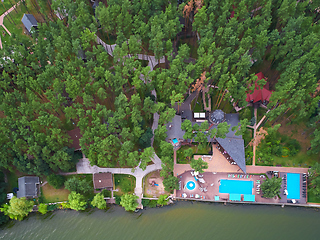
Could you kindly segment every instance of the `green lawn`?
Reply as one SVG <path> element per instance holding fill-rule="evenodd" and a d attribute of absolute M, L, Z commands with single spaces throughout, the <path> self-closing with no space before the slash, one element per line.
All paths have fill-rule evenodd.
<path fill-rule="evenodd" d="M 276 165 L 280 165 L 286 167 L 304 167 L 308 168 L 309 166 L 313 166 L 316 161 L 317 163 L 318 156 L 316 155 L 309 155 L 302 151 L 300 151 L 297 155 L 293 156 L 286 157 L 282 157 L 274 156 L 274 166 Z"/>
<path fill-rule="evenodd" d="M 190 148 L 190 146 L 184 145 L 177 151 L 177 163 L 182 164 L 190 164 L 190 160 L 189 162 L 184 156 L 184 150 Z M 198 149 L 198 145 L 197 143 L 193 143 L 191 147 L 194 150 L 193 151 L 193 155 L 207 155 L 211 150 L 212 152 L 211 145 L 212 144 L 208 144 L 208 146 L 204 149 L 200 150 Z"/>
<path fill-rule="evenodd" d="M 134 193 L 134 191 L 136 184 L 136 180 L 134 176 L 125 174 L 114 174 L 114 181 L 115 189 L 119 189 L 119 191 L 118 192 L 114 192 L 115 196 L 120 196 L 126 193 Z"/>
<path fill-rule="evenodd" d="M 320 198 L 316 196 L 310 191 L 309 190 L 308 188 L 308 198 L 307 202 L 310 203 L 320 203 Z"/>
<path fill-rule="evenodd" d="M 68 200 L 68 195 L 71 192 L 63 187 L 59 189 L 56 189 L 51 186 L 52 185 L 47 184 L 42 187 L 41 188 L 41 193 L 42 201 L 45 203 L 59 202 Z"/>

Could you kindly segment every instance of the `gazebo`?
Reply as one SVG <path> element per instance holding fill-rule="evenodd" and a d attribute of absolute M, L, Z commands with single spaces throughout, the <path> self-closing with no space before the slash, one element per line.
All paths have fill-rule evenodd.
<path fill-rule="evenodd" d="M 225 121 L 225 114 L 222 110 L 218 109 L 216 110 L 210 114 L 209 119 L 210 122 L 216 125 L 218 125 L 220 123 Z"/>

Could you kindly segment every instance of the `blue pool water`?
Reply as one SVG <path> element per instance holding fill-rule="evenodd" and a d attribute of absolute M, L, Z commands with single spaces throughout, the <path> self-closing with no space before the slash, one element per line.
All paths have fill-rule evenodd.
<path fill-rule="evenodd" d="M 252 194 L 253 185 L 253 181 L 234 180 L 220 179 L 219 193 L 240 194 Z"/>
<path fill-rule="evenodd" d="M 174 144 L 178 143 L 178 140 L 175 138 L 172 140 Z"/>
<path fill-rule="evenodd" d="M 186 185 L 186 188 L 189 190 L 194 190 L 195 188 L 195 182 L 192 181 L 188 181 Z"/>
<path fill-rule="evenodd" d="M 287 199 L 300 199 L 300 174 L 294 173 L 288 173 L 287 176 L 287 190 L 288 192 Z"/>

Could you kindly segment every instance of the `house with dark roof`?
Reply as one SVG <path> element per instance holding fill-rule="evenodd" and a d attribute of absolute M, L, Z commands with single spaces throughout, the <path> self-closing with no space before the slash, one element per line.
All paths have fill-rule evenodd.
<path fill-rule="evenodd" d="M 21 20 L 21 21 L 24 25 L 24 27 L 29 35 L 32 35 L 32 31 L 35 30 L 37 30 L 38 24 L 37 20 L 35 18 L 32 14 L 24 14 Z"/>
<path fill-rule="evenodd" d="M 40 184 L 39 177 L 33 176 L 24 176 L 26 177 L 22 177 L 18 178 L 18 185 L 19 189 L 17 192 L 17 197 L 19 198 L 23 197 L 30 198 L 35 198 L 39 196 L 40 190 Z"/>
<path fill-rule="evenodd" d="M 75 150 L 75 151 L 80 150 L 81 150 L 81 146 L 79 145 L 79 141 L 82 136 L 81 132 L 80 134 L 80 130 L 78 127 L 72 130 L 67 132 L 68 136 L 69 135 L 73 142 L 72 143 L 72 144 L 68 147 L 76 149 Z"/>
<path fill-rule="evenodd" d="M 106 173 L 94 173 L 93 175 L 93 179 L 94 189 L 103 189 L 112 190 L 113 188 L 113 180 L 112 173 L 108 172 L 104 172 Z"/>
<path fill-rule="evenodd" d="M 217 110 L 211 113 L 206 114 L 206 120 L 209 120 L 209 124 L 212 123 L 206 131 L 209 131 L 210 129 L 217 128 L 218 124 L 222 122 L 226 122 L 230 125 L 229 130 L 225 138 L 219 138 L 211 139 L 209 135 L 207 138 L 209 140 L 207 141 L 217 145 L 217 148 L 223 155 L 230 164 L 239 166 L 239 169 L 246 173 L 245 155 L 244 146 L 244 141 L 241 135 L 235 135 L 236 131 L 232 131 L 232 127 L 237 126 L 240 121 L 239 114 L 235 113 L 227 114 L 223 113 L 221 110 Z M 190 139 L 186 140 L 183 139 L 183 135 L 185 134 L 185 131 L 181 130 L 182 119 L 180 115 L 176 115 L 171 122 L 167 124 L 167 136 L 166 140 L 176 146 L 175 141 L 171 141 L 175 138 L 181 142 L 187 142 L 191 141 Z M 188 120 L 190 120 L 193 125 L 198 124 L 200 127 L 201 123 L 196 120 L 192 118 Z M 194 138 L 192 142 L 195 142 Z"/>
<path fill-rule="evenodd" d="M 268 81 L 263 87 L 258 86 L 257 81 L 263 79 L 265 79 L 265 77 L 262 72 L 260 72 L 255 75 L 258 77 L 255 83 L 255 86 L 254 91 L 249 90 L 249 91 L 247 94 L 247 96 L 246 101 L 254 105 L 258 105 L 263 104 L 265 107 L 269 102 L 269 100 L 271 96 L 272 92 L 272 91 L 269 90 L 269 85 Z"/>

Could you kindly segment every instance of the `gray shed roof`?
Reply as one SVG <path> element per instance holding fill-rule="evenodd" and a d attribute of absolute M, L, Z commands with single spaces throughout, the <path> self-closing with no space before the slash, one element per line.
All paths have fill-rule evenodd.
<path fill-rule="evenodd" d="M 28 31 L 29 32 L 30 32 L 32 27 L 37 27 L 38 25 L 37 21 L 33 15 L 31 14 L 24 14 L 22 19 L 21 20 L 24 25 Z"/>
<path fill-rule="evenodd" d="M 215 139 L 218 141 L 218 142 L 224 149 L 229 155 L 237 164 L 242 170 L 245 174 L 246 172 L 245 154 L 244 147 L 244 141 L 241 137 L 241 139 L 237 138 L 228 138 L 228 137 L 224 139 L 220 138 Z"/>
<path fill-rule="evenodd" d="M 18 179 L 19 190 L 17 192 L 17 196 L 18 198 L 25 197 L 34 197 L 38 196 L 38 191 L 37 184 L 40 184 L 39 177 L 33 176 L 26 176 Z"/>

